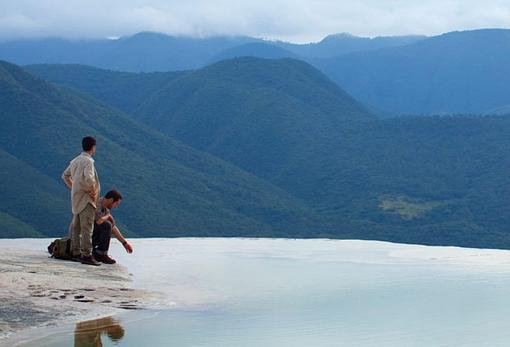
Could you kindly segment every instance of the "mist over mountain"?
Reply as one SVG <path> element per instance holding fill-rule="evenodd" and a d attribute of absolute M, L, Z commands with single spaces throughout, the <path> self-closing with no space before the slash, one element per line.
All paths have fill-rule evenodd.
<path fill-rule="evenodd" d="M 370 50 L 413 42 L 423 37 L 415 36 L 366 38 L 343 34 L 329 36 L 320 42 L 308 44 L 295 44 L 278 41 L 268 41 L 251 37 L 234 37 L 222 36 L 206 38 L 195 38 L 180 36 L 170 36 L 158 33 L 144 32 L 116 39 L 91 40 L 31 39 L 0 42 L 0 58 L 19 65 L 38 64 L 80 64 L 127 72 L 146 72 L 196 69 L 215 61 L 247 55 L 264 58 L 299 57 L 334 57 L 348 52 Z"/>
<path fill-rule="evenodd" d="M 223 50 L 250 42 L 261 41 L 256 39 L 247 37 L 223 37 L 203 38 L 175 37 L 157 33 L 143 32 L 134 35 L 115 39 L 88 40 L 38 39 L 0 42 L 0 59 L 21 65 L 34 64 L 82 64 L 119 71 L 144 72 L 183 70 L 192 69 L 202 66 Z"/>
<path fill-rule="evenodd" d="M 270 43 L 255 42 L 257 43 L 248 43 L 243 45 L 237 46 L 227 49 L 223 51 L 212 59 L 211 58 L 211 63 L 234 58 L 241 57 L 253 57 L 269 59 L 273 59 L 290 58 L 299 59 L 299 56 L 292 52 L 283 48 L 279 47 L 276 44 Z"/>
<path fill-rule="evenodd" d="M 319 42 L 306 44 L 296 44 L 284 42 L 277 42 L 277 45 L 298 55 L 307 58 L 319 58 L 334 57 L 353 52 L 370 51 L 391 47 L 401 46 L 413 43 L 425 39 L 426 36 L 415 35 L 405 36 L 380 36 L 372 38 L 366 37 L 359 37 L 346 33 L 329 35 Z"/>

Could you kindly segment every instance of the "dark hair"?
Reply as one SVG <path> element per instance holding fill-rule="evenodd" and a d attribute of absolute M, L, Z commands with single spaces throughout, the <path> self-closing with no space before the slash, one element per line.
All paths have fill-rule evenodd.
<path fill-rule="evenodd" d="M 96 139 L 93 137 L 91 136 L 87 136 L 82 139 L 82 147 L 84 151 L 90 151 L 95 144 L 96 146 Z"/>
<path fill-rule="evenodd" d="M 109 190 L 105 196 L 105 199 L 108 199 L 113 198 L 114 202 L 115 202 L 122 199 L 122 197 L 120 193 L 116 190 Z"/>

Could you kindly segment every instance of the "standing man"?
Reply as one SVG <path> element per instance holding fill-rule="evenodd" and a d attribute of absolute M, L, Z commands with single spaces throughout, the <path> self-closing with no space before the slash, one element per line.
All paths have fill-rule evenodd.
<path fill-rule="evenodd" d="M 93 265 L 97 266 L 102 264 L 95 260 L 92 254 L 92 235 L 94 226 L 95 212 L 100 191 L 100 184 L 97 172 L 92 157 L 96 152 L 96 138 L 89 136 L 82 138 L 82 144 L 83 152 L 72 160 L 62 175 L 63 180 L 71 191 L 71 198 L 73 218 L 73 227 L 71 233 L 71 240 L 72 256 L 73 260 L 78 261 L 84 264 Z"/>
<path fill-rule="evenodd" d="M 92 239 L 93 245 L 93 255 L 96 260 L 106 264 L 114 264 L 117 262 L 108 255 L 111 237 L 112 235 L 121 242 L 127 252 L 132 253 L 133 249 L 130 243 L 126 240 L 117 226 L 115 220 L 112 215 L 110 210 L 118 207 L 122 200 L 121 194 L 116 190 L 110 190 L 104 197 L 100 198 L 96 212 Z"/>

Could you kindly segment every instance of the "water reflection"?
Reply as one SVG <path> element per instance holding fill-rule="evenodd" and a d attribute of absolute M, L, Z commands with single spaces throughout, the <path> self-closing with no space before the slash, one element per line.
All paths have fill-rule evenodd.
<path fill-rule="evenodd" d="M 74 335 L 74 347 L 99 347 L 103 346 L 102 340 L 102 336 L 105 335 L 113 342 L 119 342 L 124 336 L 124 330 L 117 320 L 112 317 L 108 317 L 100 319 L 85 321 L 76 324 Z"/>

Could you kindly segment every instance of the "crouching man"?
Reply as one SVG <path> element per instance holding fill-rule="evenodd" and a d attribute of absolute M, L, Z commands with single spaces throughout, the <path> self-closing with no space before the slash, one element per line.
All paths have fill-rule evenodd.
<path fill-rule="evenodd" d="M 107 264 L 113 264 L 117 262 L 107 254 L 108 252 L 112 235 L 121 242 L 127 252 L 132 254 L 133 250 L 132 245 L 126 240 L 117 226 L 115 220 L 111 214 L 110 210 L 118 207 L 122 200 L 121 194 L 115 190 L 110 190 L 104 197 L 100 198 L 98 204 L 95 215 L 95 219 L 93 233 L 92 237 L 93 253 L 94 258 L 98 261 Z"/>

